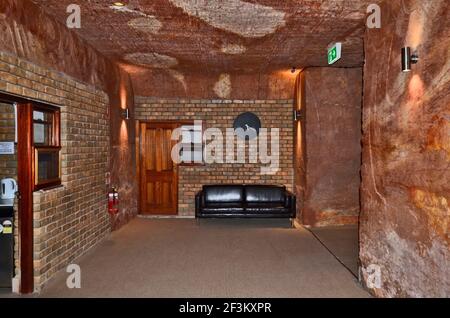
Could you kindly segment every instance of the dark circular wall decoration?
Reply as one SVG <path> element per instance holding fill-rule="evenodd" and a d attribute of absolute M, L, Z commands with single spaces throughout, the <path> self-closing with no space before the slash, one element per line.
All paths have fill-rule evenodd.
<path fill-rule="evenodd" d="M 257 137 L 261 128 L 261 122 L 257 115 L 251 112 L 245 112 L 236 117 L 233 126 L 239 138 L 243 139 L 245 138 L 249 139 L 253 139 Z M 244 131 L 238 130 L 236 131 L 237 128 L 240 128 Z"/>

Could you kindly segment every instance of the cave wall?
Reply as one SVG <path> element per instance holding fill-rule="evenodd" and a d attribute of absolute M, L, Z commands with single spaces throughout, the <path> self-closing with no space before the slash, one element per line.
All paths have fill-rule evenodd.
<path fill-rule="evenodd" d="M 294 192 L 296 196 L 296 218 L 302 222 L 306 187 L 306 157 L 305 128 L 305 124 L 304 120 L 294 121 Z M 293 107 L 294 111 L 298 111 L 304 113 L 306 107 L 305 98 L 305 72 L 300 72 L 297 77 L 295 82 Z"/>
<path fill-rule="evenodd" d="M 293 95 L 293 88 L 298 71 L 293 73 L 288 69 L 266 73 L 250 72 L 252 73 L 210 73 L 201 69 L 197 72 L 193 72 L 183 75 L 172 70 L 158 69 L 147 69 L 144 73 L 137 67 L 126 66 L 125 68 L 131 75 L 136 96 L 157 97 L 166 98 L 168 97 L 175 98 L 215 99 L 260 100 L 292 99 Z"/>
<path fill-rule="evenodd" d="M 110 177 L 105 177 L 105 187 L 116 186 L 119 191 L 121 202 L 119 214 L 111 219 L 112 228 L 116 228 L 137 213 L 137 184 L 134 178 L 133 170 L 135 166 L 134 135 L 134 125 L 132 120 L 124 122 L 121 117 L 120 110 L 126 106 L 133 112 L 133 98 L 134 94 L 130 76 L 115 63 L 102 55 L 64 25 L 54 19 L 29 0 L 18 1 L 12 0 L 1 0 L 0 5 L 0 51 L 16 56 L 51 71 L 61 72 L 85 84 L 102 90 L 109 96 L 109 102 L 110 140 L 111 144 Z M 44 73 L 41 81 L 45 80 Z M 39 99 L 37 92 L 35 97 Z"/>
<path fill-rule="evenodd" d="M 386 1 L 381 5 L 381 29 L 368 29 L 366 33 L 366 61 L 364 75 L 362 195 L 362 208 L 360 220 L 360 257 L 362 264 L 362 278 L 374 295 L 381 297 L 446 297 L 450 295 L 449 248 L 450 156 L 450 27 L 450 7 L 447 0 L 420 1 L 416 0 Z M 409 73 L 402 73 L 400 51 L 403 46 L 409 46 L 420 55 L 420 60 Z"/>
<path fill-rule="evenodd" d="M 138 185 L 136 171 L 136 143 L 134 89 L 129 75 L 126 71 L 119 69 L 118 88 L 113 91 L 112 95 L 115 102 L 111 103 L 110 112 L 110 148 L 111 152 L 110 169 L 110 187 L 115 187 L 119 194 L 119 213 L 111 217 L 112 230 L 115 230 L 126 224 L 130 220 L 138 214 Z M 130 110 L 130 119 L 127 120 L 123 118 L 122 111 L 127 108 Z"/>
<path fill-rule="evenodd" d="M 296 188 L 299 204 L 298 217 L 303 224 L 310 226 L 328 226 L 352 224 L 357 224 L 360 210 L 359 188 L 360 184 L 361 144 L 362 68 L 349 68 L 315 67 L 305 69 L 299 77 L 296 92 L 296 109 L 302 109 L 305 118 L 297 122 L 296 133 L 295 170 Z"/>

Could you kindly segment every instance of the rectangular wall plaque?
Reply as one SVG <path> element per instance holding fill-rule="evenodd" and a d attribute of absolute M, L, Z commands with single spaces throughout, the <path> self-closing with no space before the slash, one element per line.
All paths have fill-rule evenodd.
<path fill-rule="evenodd" d="M 15 153 L 14 144 L 14 142 L 0 142 L 0 155 L 10 155 Z"/>

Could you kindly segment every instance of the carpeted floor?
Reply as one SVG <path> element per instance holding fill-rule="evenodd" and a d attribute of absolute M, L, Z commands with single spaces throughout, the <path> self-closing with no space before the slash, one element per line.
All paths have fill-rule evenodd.
<path fill-rule="evenodd" d="M 105 241 L 78 261 L 82 271 L 82 289 L 68 289 L 65 282 L 68 274 L 62 271 L 46 287 L 40 297 L 365 297 L 369 296 L 360 286 L 353 275 L 345 268 L 305 229 L 291 229 L 288 222 L 275 220 L 204 220 L 198 221 L 190 219 L 137 219 L 113 234 Z"/>
<path fill-rule="evenodd" d="M 346 225 L 344 226 L 340 226 L 316 228 L 310 229 L 313 233 L 340 262 L 346 267 L 356 276 L 358 276 L 358 259 L 359 255 L 358 236 L 358 225 Z"/>

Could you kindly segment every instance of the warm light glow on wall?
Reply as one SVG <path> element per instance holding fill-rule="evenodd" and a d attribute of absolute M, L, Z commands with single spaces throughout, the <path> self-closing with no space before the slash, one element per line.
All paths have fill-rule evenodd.
<path fill-rule="evenodd" d="M 139 66 L 122 63 L 119 63 L 119 66 L 128 73 L 131 74 L 141 74 L 146 73 L 150 70 L 147 68 L 141 67 Z"/>
<path fill-rule="evenodd" d="M 129 142 L 128 141 L 128 135 L 127 118 L 123 118 L 123 111 L 127 109 L 128 108 L 127 101 L 127 92 L 126 87 L 123 80 L 122 79 L 120 86 L 120 90 L 119 94 L 120 98 L 120 116 L 121 120 L 120 133 L 120 140 L 121 144 Z"/>
<path fill-rule="evenodd" d="M 296 124 L 297 124 L 297 141 L 296 145 L 297 149 L 297 153 L 299 157 L 303 156 L 302 149 L 302 142 L 303 144 L 302 137 L 302 122 L 298 121 Z"/>
<path fill-rule="evenodd" d="M 421 112 L 422 99 L 425 91 L 423 82 L 419 75 L 415 74 L 409 82 L 407 91 L 408 95 L 407 101 L 400 106 L 400 113 L 399 120 L 400 126 L 404 129 L 409 129 L 412 122 L 418 122 Z"/>
<path fill-rule="evenodd" d="M 121 143 L 124 142 L 128 142 L 128 134 L 127 125 L 125 120 L 122 120 L 120 128 L 120 139 Z"/>
<path fill-rule="evenodd" d="M 419 75 L 415 74 L 411 79 L 409 83 L 408 89 L 409 97 L 409 101 L 413 102 L 417 102 L 421 100 L 424 94 L 424 84 Z"/>
<path fill-rule="evenodd" d="M 292 69 L 289 69 L 285 70 L 279 71 L 279 74 L 284 77 L 289 78 L 295 79 L 297 76 L 301 71 L 301 69 L 295 69 L 295 72 L 292 72 Z"/>
<path fill-rule="evenodd" d="M 121 82 L 120 89 L 120 99 L 121 109 L 126 109 L 127 107 L 127 92 L 125 86 L 123 82 Z"/>
<path fill-rule="evenodd" d="M 406 41 L 405 45 L 411 47 L 412 51 L 415 51 L 422 42 L 423 38 L 425 17 L 424 19 L 424 10 L 417 10 L 412 12 L 410 16 L 407 35 L 406 37 Z"/>

